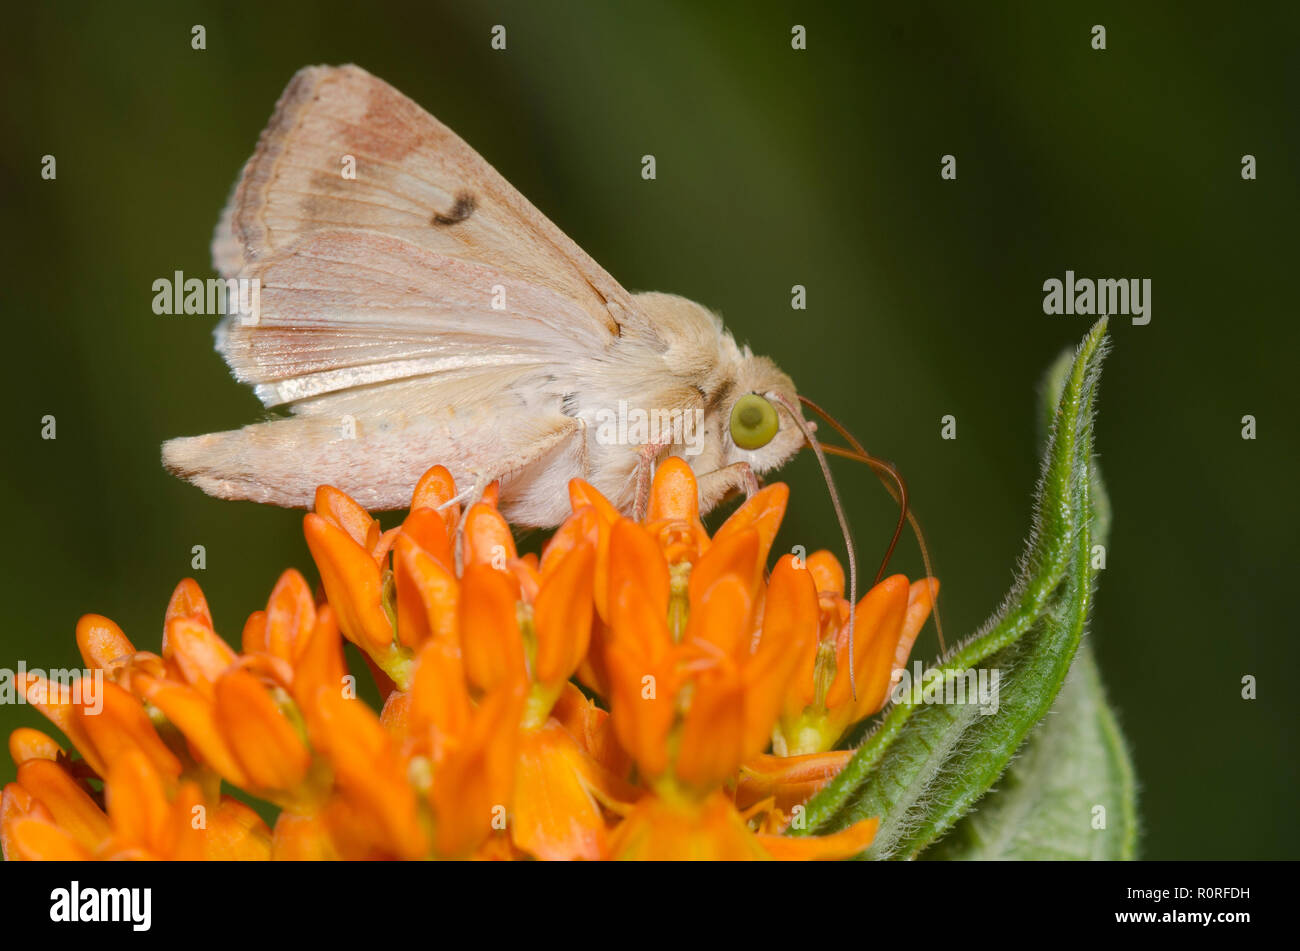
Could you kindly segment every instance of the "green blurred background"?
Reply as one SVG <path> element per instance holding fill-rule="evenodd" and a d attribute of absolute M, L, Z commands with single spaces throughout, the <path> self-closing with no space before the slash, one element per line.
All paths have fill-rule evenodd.
<path fill-rule="evenodd" d="M 236 427 L 259 418 L 260 406 L 211 349 L 211 318 L 154 316 L 151 283 L 161 276 L 210 276 L 208 242 L 220 206 L 289 76 L 303 64 L 355 62 L 386 79 L 451 126 L 629 289 L 679 292 L 719 310 L 736 336 L 775 358 L 796 381 L 907 475 L 942 577 L 948 635 L 969 635 L 1002 599 L 1023 544 L 1037 467 L 1034 402 L 1041 371 L 1086 332 L 1090 318 L 1043 315 L 1041 285 L 1050 276 L 1145 277 L 1153 281 L 1152 322 L 1112 321 L 1114 349 L 1103 376 L 1097 443 L 1116 515 L 1090 636 L 1136 758 L 1145 858 L 1298 857 L 1296 712 L 1285 677 L 1297 671 L 1296 623 L 1284 613 L 1296 572 L 1295 304 L 1297 193 L 1297 8 L 1108 4 L 842 4 L 751 3 L 67 4 L 10 7 L 3 41 L 4 438 L 0 666 L 76 666 L 74 622 L 89 610 L 113 616 L 141 648 L 156 649 L 168 593 L 190 570 L 191 546 L 205 545 L 208 569 L 197 576 L 230 640 L 288 565 L 311 570 L 296 512 L 216 501 L 165 474 L 158 461 L 163 439 Z M 813 460 L 803 456 L 784 469 L 794 500 L 778 546 L 838 547 L 838 533 Z M 893 505 L 864 468 L 836 465 L 865 564 L 873 565 L 893 526 Z M 0 707 L 0 729 L 41 722 L 30 707 Z M 905 540 L 895 566 L 919 574 L 916 543 Z M 807 286 L 807 312 L 790 311 L 791 285 Z M 957 156 L 958 180 L 940 180 L 940 156 Z M 1258 157 L 1258 181 L 1240 179 L 1242 154 Z M 507 26 L 507 51 L 489 48 L 492 25 Z M 657 156 L 657 181 L 639 178 L 644 153 Z M 794 23 L 807 26 L 808 50 L 791 51 Z M 1240 699 L 1244 674 L 1258 677 L 1259 699 Z M 191 50 L 191 25 L 207 27 L 207 50 Z M 957 416 L 958 439 L 939 438 L 943 415 Z M 1107 50 L 1090 48 L 1092 24 L 1106 25 Z M 39 177 L 44 154 L 57 156 L 57 181 Z M 1257 416 L 1258 439 L 1241 439 L 1242 415 Z M 39 438 L 44 415 L 57 417 L 57 441 Z M 926 657 L 938 650 L 931 627 L 917 648 Z"/>

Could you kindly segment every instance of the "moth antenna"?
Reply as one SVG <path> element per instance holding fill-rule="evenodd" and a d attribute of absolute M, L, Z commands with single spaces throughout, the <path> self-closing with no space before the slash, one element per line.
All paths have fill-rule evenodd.
<path fill-rule="evenodd" d="M 853 448 L 849 449 L 822 443 L 819 447 L 827 453 L 867 464 L 873 469 L 890 495 L 900 506 L 900 517 L 875 579 L 877 584 L 883 576 L 897 544 L 905 521 L 911 526 L 919 546 L 927 579 L 935 576 L 929 551 L 919 520 L 910 506 L 906 483 L 898 469 L 891 463 L 872 456 L 850 431 L 820 406 L 801 394 L 800 401 L 830 424 Z M 937 593 L 931 583 L 932 607 L 935 625 L 941 651 L 946 652 L 946 643 L 944 638 Z"/>
<path fill-rule="evenodd" d="M 856 701 L 856 689 L 854 639 L 857 602 L 856 593 L 856 554 L 850 527 L 838 494 L 822 444 L 816 438 L 799 410 L 778 393 L 768 392 L 766 397 L 782 405 L 795 421 L 818 460 L 842 533 L 847 552 L 850 606 L 848 636 L 849 675 L 852 699 Z"/>

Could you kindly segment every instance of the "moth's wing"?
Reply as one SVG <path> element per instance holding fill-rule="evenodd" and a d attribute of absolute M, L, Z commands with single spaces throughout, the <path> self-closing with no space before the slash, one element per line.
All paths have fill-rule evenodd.
<path fill-rule="evenodd" d="M 429 315 L 449 316 L 463 350 L 478 347 L 480 353 L 509 336 L 515 356 L 527 346 L 544 350 L 555 340 L 536 333 L 539 322 L 548 322 L 561 343 L 595 350 L 607 346 L 637 309 L 628 293 L 456 135 L 404 95 L 356 66 L 301 69 L 286 89 L 218 225 L 212 251 L 222 276 L 262 279 L 261 317 L 255 326 L 233 317 L 224 322 L 220 346 L 239 378 L 258 385 L 293 379 L 297 355 L 310 373 L 429 355 L 427 347 L 413 337 L 447 334 L 447 324 Z M 390 299 L 397 270 L 403 279 L 419 266 L 436 270 L 439 288 L 418 314 Z M 272 403 L 294 398 L 290 387 L 259 392 Z M 335 333 L 332 346 L 322 345 L 320 333 Z M 484 335 L 486 347 L 468 338 Z M 349 287 L 355 273 L 362 286 Z"/>
<path fill-rule="evenodd" d="M 243 270 L 260 281 L 260 310 L 253 325 L 236 313 L 223 320 L 217 343 L 239 380 L 252 384 L 265 405 L 295 404 L 327 394 L 398 380 L 426 377 L 462 377 L 474 370 L 491 379 L 491 370 L 560 374 L 577 361 L 596 357 L 616 339 L 593 323 L 576 301 L 549 285 L 531 281 L 478 262 L 446 255 L 380 232 L 355 229 L 312 231 Z"/>
<path fill-rule="evenodd" d="M 236 188 L 232 190 L 231 195 L 222 211 L 214 234 L 211 248 L 214 267 L 223 278 L 234 278 L 239 275 L 245 264 L 241 242 L 235 236 L 232 224 Z"/>
<path fill-rule="evenodd" d="M 370 510 L 406 508 L 419 477 L 435 464 L 445 465 L 463 489 L 521 471 L 555 451 L 579 451 L 570 441 L 581 430 L 577 421 L 557 413 L 520 412 L 509 379 L 484 379 L 481 373 L 454 380 L 411 380 L 393 384 L 387 398 L 379 404 L 354 391 L 311 401 L 300 415 L 250 425 L 238 430 L 170 440 L 163 447 L 166 468 L 219 498 L 248 500 L 290 507 L 311 507 L 318 484 L 329 484 L 344 491 Z M 453 408 L 446 388 L 452 386 L 474 388 L 479 399 L 468 407 Z M 535 517 L 530 524 L 547 524 L 549 517 Z"/>
<path fill-rule="evenodd" d="M 407 240 L 433 251 L 476 261 L 536 282 L 551 284 L 587 309 L 597 323 L 613 330 L 607 304 L 631 310 L 631 297 L 591 258 L 550 222 L 463 140 L 409 98 L 355 65 L 308 68 L 299 71 L 288 84 L 230 201 L 229 224 L 245 260 L 251 262 L 288 245 L 311 230 L 361 226 Z M 355 178 L 344 177 L 345 159 L 354 160 Z M 234 266 L 239 260 L 218 253 L 218 265 Z M 453 223 L 459 202 L 464 219 Z M 439 226 L 434 216 L 450 221 Z"/>

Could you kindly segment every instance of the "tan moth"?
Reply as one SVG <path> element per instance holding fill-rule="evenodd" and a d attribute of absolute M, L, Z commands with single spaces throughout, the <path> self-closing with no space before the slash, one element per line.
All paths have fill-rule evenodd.
<path fill-rule="evenodd" d="M 227 432 L 169 440 L 162 449 L 165 467 L 213 496 L 310 508 L 318 484 L 335 485 L 372 511 L 403 508 L 420 476 L 435 463 L 446 466 L 470 499 L 499 478 L 499 508 L 516 525 L 553 527 L 569 513 L 567 482 L 583 477 L 626 513 L 643 513 L 653 463 L 669 454 L 684 457 L 697 476 L 704 513 L 735 489 L 753 493 L 758 478 L 809 444 L 831 485 L 826 460 L 791 379 L 771 361 L 738 344 L 716 315 L 690 300 L 664 293 L 629 293 L 455 134 L 397 90 L 356 66 L 303 68 L 288 84 L 221 217 L 213 243 L 214 265 L 223 278 L 259 282 L 261 304 L 255 320 L 232 312 L 217 329 L 217 349 L 267 407 L 286 407 L 291 415 Z M 860 446 L 844 452 L 894 476 L 892 468 L 867 456 Z M 856 602 L 854 553 L 849 543 L 850 598 Z M 624 426 L 627 416 L 672 425 Z M 834 500 L 848 542 L 848 524 Z"/>

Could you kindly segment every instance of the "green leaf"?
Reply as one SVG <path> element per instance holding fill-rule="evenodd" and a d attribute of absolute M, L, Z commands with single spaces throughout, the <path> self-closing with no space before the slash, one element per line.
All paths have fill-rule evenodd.
<path fill-rule="evenodd" d="M 970 683 L 968 671 L 984 670 L 986 678 L 997 676 L 996 704 L 926 702 L 921 690 L 904 692 L 840 774 L 807 804 L 805 831 L 830 832 L 871 816 L 881 816 L 880 830 L 866 857 L 913 857 L 948 832 L 992 786 L 1058 694 L 1078 646 L 1090 606 L 1093 583 L 1090 555 L 1093 506 L 1092 407 L 1105 345 L 1106 319 L 1101 319 L 1086 336 L 1063 378 L 1035 500 L 1033 528 L 1018 578 L 1000 610 L 975 635 L 940 661 L 935 670 L 945 686 Z"/>
<path fill-rule="evenodd" d="M 997 785 L 941 841 L 920 855 L 925 859 L 1082 859 L 1107 860 L 1135 858 L 1137 836 L 1136 785 L 1128 751 L 1115 717 L 1106 700 L 1097 665 L 1087 641 L 1081 643 L 1069 677 L 1044 721 L 1031 735 Z M 1044 442 L 1073 357 L 1066 352 L 1046 375 L 1039 432 Z M 1112 512 L 1095 459 L 1092 466 L 1093 498 L 1092 544 L 1106 545 Z"/>
<path fill-rule="evenodd" d="M 994 789 L 939 842 L 921 854 L 922 859 L 1027 860 L 1110 860 L 1135 858 L 1137 831 L 1133 774 L 1123 739 L 1105 698 L 1093 654 L 1085 643 L 1079 650 L 1069 676 L 1043 723 L 1034 731 Z"/>

